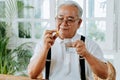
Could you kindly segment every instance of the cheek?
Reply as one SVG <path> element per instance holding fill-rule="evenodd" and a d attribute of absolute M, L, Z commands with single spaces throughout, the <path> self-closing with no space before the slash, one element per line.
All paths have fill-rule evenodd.
<path fill-rule="evenodd" d="M 56 23 L 56 28 L 59 29 L 60 28 L 60 24 Z"/>
<path fill-rule="evenodd" d="M 77 27 L 73 27 L 69 30 L 72 32 L 76 32 L 76 31 L 78 28 Z"/>

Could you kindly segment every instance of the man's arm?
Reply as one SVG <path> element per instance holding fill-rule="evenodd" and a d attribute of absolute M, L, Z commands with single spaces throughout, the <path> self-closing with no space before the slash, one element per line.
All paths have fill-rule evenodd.
<path fill-rule="evenodd" d="M 86 48 L 85 43 L 83 41 L 79 40 L 77 40 L 77 41 L 73 43 L 73 47 L 75 47 L 78 54 L 84 57 L 88 63 L 94 73 L 99 77 L 103 79 L 106 79 L 108 75 L 108 68 L 106 63 L 101 60 L 100 60 L 94 56 L 90 53 L 89 52 Z"/>
<path fill-rule="evenodd" d="M 46 62 L 46 58 L 49 50 L 52 45 L 53 45 L 55 40 L 57 36 L 53 36 L 53 33 L 57 31 L 55 30 L 46 30 L 45 35 L 44 33 L 43 43 L 41 51 L 38 52 L 37 55 L 35 55 L 34 59 L 31 60 L 28 66 L 28 73 L 30 77 L 34 79 L 37 78 L 37 77 L 42 71 L 44 67 Z"/>
<path fill-rule="evenodd" d="M 101 60 L 98 59 L 88 52 L 88 54 L 87 52 L 85 56 L 84 54 L 84 57 L 87 61 L 89 64 L 91 68 L 94 73 L 95 74 L 99 77 L 103 79 L 106 79 L 108 76 L 108 68 L 106 63 L 101 61 Z"/>
<path fill-rule="evenodd" d="M 34 59 L 31 60 L 28 66 L 28 72 L 30 77 L 34 79 L 37 78 L 37 77 L 42 71 L 45 65 L 46 59 L 46 58 L 48 51 L 47 49 L 42 49 L 44 50 L 40 51 L 42 53 L 37 53 L 39 54 L 35 56 Z"/>

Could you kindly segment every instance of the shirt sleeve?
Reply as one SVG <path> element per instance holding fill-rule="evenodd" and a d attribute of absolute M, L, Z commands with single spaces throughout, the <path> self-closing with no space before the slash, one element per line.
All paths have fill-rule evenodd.
<path fill-rule="evenodd" d="M 38 54 L 42 53 L 39 51 L 42 51 L 42 44 L 43 46 L 42 41 L 38 43 L 37 42 L 35 49 L 34 47 L 34 52 L 32 58 L 31 56 L 30 62 L 34 60 L 34 58 L 35 60 L 37 55 L 38 57 Z M 45 68 L 44 68 L 41 74 L 42 74 L 42 78 L 45 79 Z"/>
<path fill-rule="evenodd" d="M 107 59 L 106 61 L 103 55 L 103 53 L 99 45 L 95 42 L 91 40 L 87 39 L 86 38 L 85 42 L 87 50 L 94 56 L 100 60 L 107 63 Z M 93 80 L 92 69 L 91 71 L 90 65 L 89 67 L 87 60 L 86 63 L 87 67 L 86 65 L 86 71 L 87 77 L 88 79 Z"/>
<path fill-rule="evenodd" d="M 31 61 L 35 59 L 36 57 L 36 55 L 37 57 L 40 52 L 42 48 L 42 43 L 40 42 L 38 43 L 37 43 L 34 49 L 33 55 L 32 56 L 30 60 Z"/>
<path fill-rule="evenodd" d="M 86 45 L 87 49 L 92 55 L 105 62 L 106 62 L 105 58 L 104 57 L 103 52 L 100 47 L 96 42 L 86 39 Z"/>

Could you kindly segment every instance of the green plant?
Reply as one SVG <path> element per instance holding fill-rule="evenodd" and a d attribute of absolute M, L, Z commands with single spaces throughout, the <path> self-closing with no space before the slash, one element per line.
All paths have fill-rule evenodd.
<path fill-rule="evenodd" d="M 1 16 L 5 16 L 7 20 L 7 22 L 0 22 L 0 73 L 3 74 L 15 74 L 16 72 L 20 72 L 26 70 L 27 65 L 32 54 L 32 47 L 30 47 L 34 45 L 33 44 L 32 42 L 27 42 L 22 44 L 16 48 L 12 50 L 9 50 L 7 46 L 8 46 L 9 40 L 10 37 L 13 36 L 11 33 L 13 32 L 11 30 L 8 34 L 9 29 L 10 31 L 13 25 L 13 22 L 19 12 L 23 9 L 24 5 L 21 3 L 17 0 L 9 0 L 5 0 L 6 4 L 4 5 L 6 5 L 5 10 L 6 13 L 2 14 L 4 13 L 0 14 Z M 28 6 L 25 8 L 33 8 L 29 6 Z M 0 10 L 4 10 L 1 8 L 0 6 Z M 17 1 L 18 1 L 18 3 L 17 5 Z M 20 16 L 19 14 L 18 16 Z M 6 33 L 7 31 L 7 35 Z M 11 35 L 9 35 L 10 33 Z M 4 15 L 5 14 L 7 15 Z"/>
<path fill-rule="evenodd" d="M 31 38 L 31 33 L 30 35 L 31 28 L 31 24 L 29 23 L 24 23 L 20 22 L 18 27 L 19 29 L 19 37 L 22 38 Z"/>
<path fill-rule="evenodd" d="M 32 47 L 30 46 L 34 44 L 30 42 L 26 43 L 24 43 L 19 46 L 13 50 L 8 50 L 7 47 L 9 40 L 9 38 L 5 37 L 4 38 L 0 38 L 0 73 L 3 74 L 14 74 L 15 72 L 19 72 L 25 70 L 26 70 L 26 68 L 28 64 L 29 60 L 32 55 L 32 48 L 31 50 Z"/>
<path fill-rule="evenodd" d="M 8 41 L 9 43 L 9 38 L 5 36 L 4 37 L 0 37 L 0 73 L 3 74 L 11 74 L 15 72 L 15 67 L 12 66 L 15 66 L 16 62 L 14 61 L 12 56 L 10 55 L 13 53 L 9 53 L 11 52 L 7 49 Z"/>
<path fill-rule="evenodd" d="M 5 29 L 6 25 L 5 22 L 0 22 L 0 38 L 4 37 L 6 34 L 5 33 Z"/>
<path fill-rule="evenodd" d="M 18 23 L 19 37 L 22 38 L 31 38 L 31 33 L 30 35 L 31 31 L 31 24 L 26 22 L 24 23 L 25 22 L 20 22 Z M 25 5 L 24 2 L 25 1 L 21 1 L 17 0 L 16 3 L 17 1 L 17 10 L 18 16 L 19 18 L 23 18 L 29 16 L 30 16 L 28 12 L 26 16 L 25 12 L 25 9 L 30 10 L 28 9 L 33 9 L 34 7 L 28 4 L 29 5 Z"/>
<path fill-rule="evenodd" d="M 15 67 L 13 67 L 16 63 L 13 59 L 11 55 L 11 54 L 7 48 L 7 47 L 9 40 L 9 39 L 6 35 L 6 29 L 5 31 L 6 27 L 6 23 L 4 22 L 0 22 L 0 73 L 5 74 L 11 74 L 15 72 L 14 68 L 15 70 Z"/>
<path fill-rule="evenodd" d="M 22 75 L 27 75 L 24 71 L 26 70 L 27 66 L 32 55 L 33 49 L 32 51 L 32 46 L 35 44 L 32 42 L 27 42 L 25 43 L 24 43 L 19 46 L 12 51 L 13 55 L 17 56 L 16 57 L 16 61 L 17 63 L 16 68 L 16 72 L 21 74 Z"/>
<path fill-rule="evenodd" d="M 9 38 L 0 38 L 0 73 L 2 73 L 2 74 L 8 74 L 12 72 L 13 73 L 13 71 L 12 71 L 13 69 L 10 68 L 9 66 L 11 66 L 12 64 L 10 64 L 9 59 L 10 59 L 9 54 L 7 53 L 7 44 L 8 44 L 8 40 L 9 40 Z M 8 61 L 7 60 L 8 59 Z M 10 64 L 10 65 L 9 64 Z M 8 65 L 9 65 L 9 66 Z"/>
<path fill-rule="evenodd" d="M 17 72 L 21 72 L 25 70 L 26 70 L 26 68 L 28 64 L 29 60 L 32 55 L 32 47 L 34 43 L 30 42 L 28 42 L 24 43 L 12 50 L 8 49 L 7 46 L 9 42 L 9 37 L 6 36 L 6 24 L 4 23 L 0 23 L 0 74 L 15 74 Z M 24 72 L 23 74 L 25 74 Z"/>

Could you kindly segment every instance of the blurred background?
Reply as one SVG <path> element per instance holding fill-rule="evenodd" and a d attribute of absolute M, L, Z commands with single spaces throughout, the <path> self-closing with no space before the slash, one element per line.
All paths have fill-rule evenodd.
<path fill-rule="evenodd" d="M 26 69 L 29 62 L 29 60 L 33 53 L 33 49 L 34 49 L 36 43 L 39 42 L 44 31 L 45 30 L 50 27 L 55 28 L 55 25 L 54 20 L 55 22 L 56 9 L 58 5 L 65 1 L 70 1 L 68 0 L 0 0 L 0 74 L 5 74 L 22 75 L 27 76 L 27 71 Z M 119 55 L 120 57 L 120 4 L 119 6 L 120 1 L 118 0 L 72 0 L 80 4 L 83 9 L 83 15 L 82 17 L 83 21 L 78 33 L 82 34 L 95 41 L 99 44 L 103 51 L 104 55 L 104 57 L 114 65 L 116 69 L 117 73 L 117 80 L 120 80 L 120 63 L 119 65 L 120 60 Z"/>

